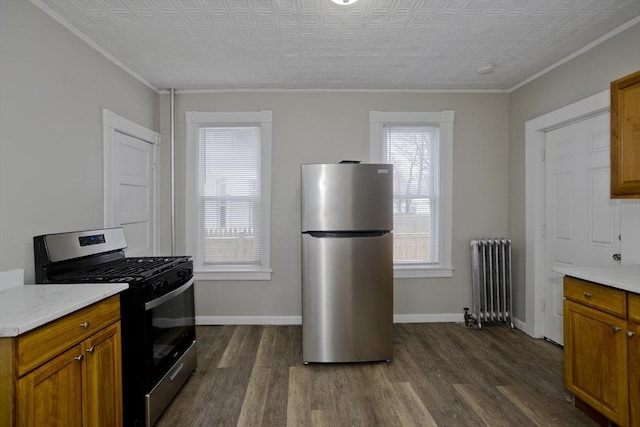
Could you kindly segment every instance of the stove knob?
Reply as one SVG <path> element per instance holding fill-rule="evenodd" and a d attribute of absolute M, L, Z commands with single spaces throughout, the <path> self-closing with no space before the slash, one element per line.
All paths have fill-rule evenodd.
<path fill-rule="evenodd" d="M 190 277 L 191 273 L 190 269 L 182 269 L 177 272 L 178 277 L 181 279 L 185 279 L 189 277 Z"/>
<path fill-rule="evenodd" d="M 155 294 L 160 293 L 164 288 L 165 287 L 164 284 L 165 281 L 156 281 L 158 282 L 154 282 L 151 286 L 151 289 L 154 295 Z"/>

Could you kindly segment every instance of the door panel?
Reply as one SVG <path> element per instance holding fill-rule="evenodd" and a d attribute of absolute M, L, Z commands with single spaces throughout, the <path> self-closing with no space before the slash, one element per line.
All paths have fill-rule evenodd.
<path fill-rule="evenodd" d="M 391 230 L 393 226 L 393 181 L 392 165 L 384 164 L 307 164 L 301 166 L 302 206 L 302 231 L 350 231 Z"/>
<path fill-rule="evenodd" d="M 560 344 L 563 344 L 563 332 L 562 275 L 553 272 L 553 267 L 576 265 L 613 265 L 618 263 L 611 257 L 616 253 L 620 253 L 620 218 L 619 203 L 609 199 L 610 166 L 609 151 L 609 114 L 602 114 L 547 132 L 545 136 L 546 190 L 545 238 L 546 252 L 545 321 L 544 336 Z"/>
<path fill-rule="evenodd" d="M 390 233 L 380 237 L 318 238 L 302 234 L 303 264 L 303 357 L 306 362 L 344 362 L 382 360 L 390 360 L 392 355 L 393 304 L 393 267 L 392 262 L 393 238 Z"/>
<path fill-rule="evenodd" d="M 104 200 L 104 228 L 122 227 L 125 232 L 127 247 L 125 251 L 128 257 L 156 255 L 157 250 L 157 189 L 156 146 L 159 140 L 159 134 L 124 118 L 108 110 L 103 110 L 103 140 Z"/>
<path fill-rule="evenodd" d="M 627 426 L 628 401 L 627 352 L 627 338 L 625 334 L 626 321 L 617 317 L 565 299 L 566 314 L 568 318 L 566 336 L 572 338 L 565 343 L 565 354 L 571 355 L 571 362 L 565 364 L 565 384 L 571 392 L 616 423 Z"/>
<path fill-rule="evenodd" d="M 77 358 L 82 354 L 79 346 L 75 346 L 46 363 L 18 380 L 17 385 L 18 402 L 17 415 L 18 426 L 52 426 L 78 427 L 82 426 L 82 363 Z"/>
<path fill-rule="evenodd" d="M 123 422 L 122 403 L 122 382 L 120 322 L 116 322 L 91 337 L 83 343 L 82 347 L 85 358 L 84 366 L 86 383 L 84 386 L 83 403 L 85 411 L 85 425 L 98 427 L 121 426 Z"/>
<path fill-rule="evenodd" d="M 629 320 L 628 329 L 631 334 L 628 338 L 629 377 L 629 401 L 633 403 L 630 408 L 631 425 L 636 426 L 640 425 L 640 395 L 640 322 L 630 321 Z"/>
<path fill-rule="evenodd" d="M 153 203 L 154 181 L 153 170 L 154 166 L 153 155 L 153 145 L 141 140 L 115 131 L 116 152 L 118 201 L 115 219 L 118 225 L 123 226 L 127 240 L 127 256 L 153 256 L 153 244 L 152 240 L 153 226 L 153 213 L 152 209 Z"/>

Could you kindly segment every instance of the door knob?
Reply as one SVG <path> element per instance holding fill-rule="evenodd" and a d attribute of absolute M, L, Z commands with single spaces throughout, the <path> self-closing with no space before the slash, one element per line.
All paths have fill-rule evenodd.
<path fill-rule="evenodd" d="M 612 255 L 612 259 L 616 261 L 620 261 L 621 259 L 621 254 L 619 253 L 617 253 Z"/>

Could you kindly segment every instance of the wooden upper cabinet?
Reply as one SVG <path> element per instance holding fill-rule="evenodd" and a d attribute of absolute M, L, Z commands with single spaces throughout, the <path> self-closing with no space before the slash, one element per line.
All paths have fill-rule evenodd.
<path fill-rule="evenodd" d="M 611 97 L 611 198 L 640 198 L 640 71 L 611 82 L 610 92 Z"/>

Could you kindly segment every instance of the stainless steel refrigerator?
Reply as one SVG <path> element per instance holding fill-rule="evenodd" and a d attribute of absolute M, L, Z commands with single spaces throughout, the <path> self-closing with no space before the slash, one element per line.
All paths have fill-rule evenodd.
<path fill-rule="evenodd" d="M 301 164 L 302 291 L 303 362 L 334 363 L 391 360 L 393 348 L 393 181 L 392 164 L 379 164 L 340 163 L 336 164 Z"/>

